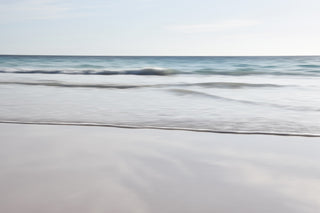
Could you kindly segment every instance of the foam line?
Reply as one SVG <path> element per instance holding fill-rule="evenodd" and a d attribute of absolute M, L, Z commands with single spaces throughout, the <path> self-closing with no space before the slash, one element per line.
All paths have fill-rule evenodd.
<path fill-rule="evenodd" d="M 145 126 L 121 125 L 110 124 L 90 123 L 81 123 L 61 122 L 39 121 L 35 122 L 31 121 L 12 121 L 2 120 L 0 123 L 7 124 L 17 124 L 38 125 L 49 125 L 68 126 L 72 126 L 105 127 L 121 128 L 132 129 L 148 129 L 165 130 L 182 131 L 203 132 L 213 133 L 228 134 L 233 134 L 254 135 L 261 135 L 282 136 L 288 136 L 309 137 L 320 137 L 320 134 L 298 133 L 293 133 L 271 132 L 262 132 L 254 131 L 256 132 L 242 131 L 225 131 L 206 129 L 194 129 L 190 128 L 168 127 Z"/>

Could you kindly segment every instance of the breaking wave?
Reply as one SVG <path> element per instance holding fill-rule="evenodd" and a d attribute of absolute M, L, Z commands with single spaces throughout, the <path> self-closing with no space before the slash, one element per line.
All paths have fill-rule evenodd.
<path fill-rule="evenodd" d="M 17 69 L 6 69 L 0 68 L 0 73 L 23 74 L 54 74 L 77 75 L 130 75 L 153 76 L 168 76 L 181 74 L 186 75 L 211 75 L 234 76 L 240 76 L 261 75 L 284 76 L 320 76 L 320 70 L 298 70 L 278 71 L 272 70 L 245 68 L 230 70 L 201 69 L 197 70 L 189 71 L 184 71 L 175 69 L 165 68 L 143 68 L 139 69 L 119 70 L 112 70 L 98 69 L 82 69 L 86 66 L 81 64 L 82 68 L 80 69 L 66 69 L 62 70 L 58 69 L 25 69 L 21 70 Z"/>
<path fill-rule="evenodd" d="M 146 76 L 147 75 L 164 76 L 177 74 L 180 72 L 172 69 L 156 68 L 141 68 L 143 69 L 122 70 L 87 70 L 78 69 L 72 70 L 0 70 L 0 73 L 4 73 L 23 74 L 59 74 L 78 75 L 142 75 Z"/>

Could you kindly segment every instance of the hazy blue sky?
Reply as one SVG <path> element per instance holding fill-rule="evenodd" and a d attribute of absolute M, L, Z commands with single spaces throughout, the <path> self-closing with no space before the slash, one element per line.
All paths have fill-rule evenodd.
<path fill-rule="evenodd" d="M 299 55 L 303 54 L 312 55 L 320 55 L 320 0 L 314 0 L 157 0 L 0 0 L 0 54 L 65 54 L 88 55 Z"/>

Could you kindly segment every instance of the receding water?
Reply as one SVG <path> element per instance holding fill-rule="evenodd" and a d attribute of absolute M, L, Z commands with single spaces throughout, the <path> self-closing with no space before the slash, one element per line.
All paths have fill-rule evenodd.
<path fill-rule="evenodd" d="M 57 124 L 67 123 L 71 124 L 115 125 L 133 127 L 158 127 L 225 132 L 236 132 L 316 136 L 320 134 L 320 57 L 316 56 L 294 57 L 135 57 L 71 56 L 0 56 L 0 122 L 46 123 Z"/>

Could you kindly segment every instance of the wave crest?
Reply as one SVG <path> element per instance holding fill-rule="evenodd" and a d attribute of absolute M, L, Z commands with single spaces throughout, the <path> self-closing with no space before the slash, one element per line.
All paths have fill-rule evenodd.
<path fill-rule="evenodd" d="M 168 76 L 181 74 L 188 75 L 208 75 L 215 76 L 213 75 L 230 76 L 240 76 L 261 75 L 284 76 L 320 76 L 320 70 L 309 70 L 305 69 L 297 70 L 273 70 L 271 69 L 267 70 L 261 69 L 261 70 L 249 68 L 244 68 L 232 70 L 219 70 L 210 68 L 190 71 L 184 71 L 175 69 L 165 68 L 150 68 L 146 67 L 139 69 L 108 70 L 104 69 L 91 67 L 93 69 L 89 69 L 89 66 L 85 65 L 81 65 L 82 67 L 78 69 L 68 69 L 70 68 L 62 69 L 11 69 L 0 68 L 0 73 L 23 74 L 56 74 L 79 75 L 130 75 L 153 76 Z"/>
<path fill-rule="evenodd" d="M 65 69 L 67 70 L 0 70 L 0 73 L 4 73 L 23 74 L 58 74 L 79 75 L 148 75 L 163 76 L 174 75 L 180 73 L 179 71 L 173 69 L 157 68 L 141 68 L 143 69 L 122 70 L 91 70 L 80 70 L 82 69 L 71 70 Z"/>

